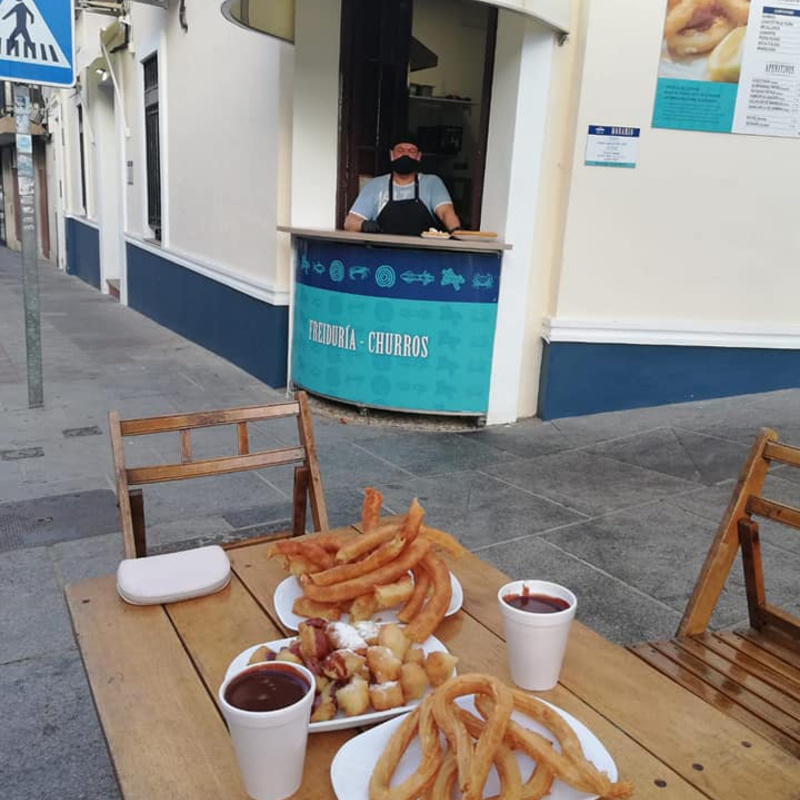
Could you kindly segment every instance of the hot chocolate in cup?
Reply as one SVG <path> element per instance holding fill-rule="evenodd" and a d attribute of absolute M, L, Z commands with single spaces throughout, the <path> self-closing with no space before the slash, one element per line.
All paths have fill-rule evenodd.
<path fill-rule="evenodd" d="M 301 787 L 311 710 L 315 692 L 315 677 L 306 667 L 294 663 L 273 661 L 252 666 L 226 679 L 219 689 L 219 703 L 229 728 L 245 789 L 253 800 L 282 800 L 294 794 Z"/>
<path fill-rule="evenodd" d="M 566 647 L 570 626 L 577 607 L 577 599 L 571 591 L 557 584 L 539 580 L 518 580 L 505 585 L 498 591 L 498 602 L 502 616 L 511 676 L 514 683 L 524 689 L 538 691 L 550 690 L 557 684 Z"/>

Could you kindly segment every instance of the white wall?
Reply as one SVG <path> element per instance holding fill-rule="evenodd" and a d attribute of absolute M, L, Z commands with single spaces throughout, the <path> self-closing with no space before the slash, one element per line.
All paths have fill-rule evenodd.
<path fill-rule="evenodd" d="M 339 82 L 339 60 L 341 0 L 297 0 L 294 72 L 294 94 L 292 140 L 292 181 L 291 224 L 296 227 L 335 228 L 336 190 L 338 158 Z"/>
<path fill-rule="evenodd" d="M 181 31 L 176 14 L 171 14 L 166 33 L 166 118 L 168 126 L 166 189 L 169 213 L 168 247 L 242 273 L 275 281 L 278 275 L 276 259 L 280 161 L 288 158 L 279 118 L 282 58 L 291 46 L 231 24 L 222 17 L 218 2 L 192 3 L 187 9 L 188 33 Z"/>
<path fill-rule="evenodd" d="M 522 406 L 523 386 L 536 380 L 535 368 L 525 361 L 525 324 L 530 308 L 529 288 L 533 277 L 540 283 L 539 274 L 547 265 L 534 260 L 534 221 L 537 213 L 542 157 L 548 130 L 547 110 L 555 37 L 551 29 L 508 12 L 499 13 L 482 216 L 482 228 L 501 232 L 505 240 L 514 246 L 503 255 L 487 422 L 491 424 L 513 422 L 526 411 Z"/>
<path fill-rule="evenodd" d="M 290 191 L 289 171 L 291 140 L 291 73 L 293 57 L 292 46 L 233 25 L 222 17 L 218 2 L 198 3 L 187 8 L 188 32 L 180 28 L 177 0 L 172 0 L 167 11 L 137 3 L 130 8 L 130 47 L 109 56 L 120 89 L 117 95 L 108 81 L 99 89 L 96 69 L 103 66 L 98 33 L 115 19 L 81 12 L 78 23 L 82 93 L 84 100 L 89 218 L 96 219 L 102 211 L 111 224 L 101 226 L 101 247 L 104 277 L 125 275 L 123 238 L 157 247 L 163 256 L 274 303 L 288 300 L 288 245 L 275 233 L 280 214 L 287 223 Z M 158 54 L 162 200 L 162 239 L 158 244 L 147 222 L 147 201 L 143 61 L 153 54 Z M 69 90 L 59 94 L 65 147 L 66 208 L 71 213 L 81 215 L 77 113 Z"/>
<path fill-rule="evenodd" d="M 800 231 L 796 219 L 800 166 L 797 140 L 737 135 L 650 129 L 665 8 L 662 2 L 632 3 L 627 0 L 594 0 L 590 6 L 588 39 L 577 126 L 563 262 L 554 321 L 577 321 L 578 326 L 599 324 L 642 329 L 642 341 L 648 340 L 648 330 L 713 327 L 719 330 L 790 328 L 798 322 Z M 640 165 L 634 170 L 583 167 L 585 133 L 589 124 L 641 126 Z"/>

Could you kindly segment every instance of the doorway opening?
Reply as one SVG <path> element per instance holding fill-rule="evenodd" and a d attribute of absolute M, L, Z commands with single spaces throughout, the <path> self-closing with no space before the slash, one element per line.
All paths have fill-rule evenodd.
<path fill-rule="evenodd" d="M 464 228 L 479 229 L 487 140 L 497 19 L 497 9 L 467 0 L 342 0 L 341 33 L 339 149 L 336 220 L 339 228 L 363 185 L 372 177 L 389 172 L 388 153 L 393 135 L 406 129 L 416 135 L 423 153 L 421 172 L 437 174 L 445 182 Z"/>

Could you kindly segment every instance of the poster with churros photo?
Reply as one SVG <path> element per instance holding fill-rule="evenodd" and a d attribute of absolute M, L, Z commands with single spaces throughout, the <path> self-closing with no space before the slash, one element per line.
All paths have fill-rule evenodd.
<path fill-rule="evenodd" d="M 730 132 L 751 6 L 750 0 L 668 0 L 667 4 L 658 74 L 659 78 L 653 125 L 659 127 L 725 132 Z"/>
<path fill-rule="evenodd" d="M 700 131 L 788 137 L 800 137 L 800 0 L 780 0 L 780 6 L 774 0 L 667 0 L 652 127 Z"/>

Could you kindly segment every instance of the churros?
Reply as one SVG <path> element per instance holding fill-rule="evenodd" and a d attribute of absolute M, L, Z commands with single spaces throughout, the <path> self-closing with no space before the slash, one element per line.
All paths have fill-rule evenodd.
<path fill-rule="evenodd" d="M 580 791 L 609 798 L 628 798 L 634 790 L 629 781 L 613 781 L 585 758 L 577 736 L 565 719 L 549 706 L 532 696 L 508 686 L 490 675 L 470 674 L 451 678 L 426 698 L 421 706 L 406 717 L 390 739 L 375 766 L 369 785 L 369 800 L 452 800 L 454 787 L 458 786 L 462 800 L 481 800 L 490 768 L 494 763 L 500 780 L 500 794 L 490 800 L 538 800 L 550 793 L 555 779 Z M 392 787 L 392 778 L 408 746 L 418 735 L 422 754 L 419 766 L 409 778 Z M 510 715 L 515 709 L 534 719 L 551 732 L 554 742 L 513 721 Z M 526 780 L 520 773 L 515 751 L 523 751 L 537 763 Z M 455 703 L 455 698 L 472 694 L 480 718 Z M 439 732 L 444 734 L 446 746 L 443 751 L 439 745 Z"/>
<path fill-rule="evenodd" d="M 378 525 L 380 517 L 380 512 L 382 504 L 382 495 L 372 487 L 366 487 L 362 509 L 361 526 L 364 533 L 369 533 Z"/>
<path fill-rule="evenodd" d="M 366 490 L 362 511 L 362 534 L 339 531 L 325 531 L 302 537 L 274 542 L 269 551 L 270 557 L 283 556 L 285 566 L 299 581 L 303 595 L 295 603 L 296 613 L 305 616 L 300 609 L 321 609 L 317 615 L 336 620 L 343 613 L 349 613 L 352 620 L 366 620 L 383 609 L 402 606 L 397 619 L 408 624 L 407 635 L 412 642 L 422 643 L 434 632 L 447 612 L 452 596 L 449 568 L 435 551 L 442 550 L 454 556 L 461 556 L 465 550 L 451 535 L 423 524 L 424 510 L 415 497 L 404 517 L 382 521 L 379 515 L 383 499 L 380 492 L 371 487 Z"/>

